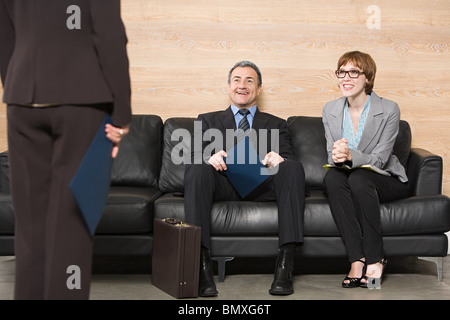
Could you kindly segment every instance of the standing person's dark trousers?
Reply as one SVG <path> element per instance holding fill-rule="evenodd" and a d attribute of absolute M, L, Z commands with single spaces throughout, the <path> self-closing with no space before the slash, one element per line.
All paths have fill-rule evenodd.
<path fill-rule="evenodd" d="M 13 205 L 15 212 L 15 252 L 16 266 L 14 299 L 38 300 L 43 299 L 89 299 L 93 247 L 93 238 L 89 233 L 77 204 L 69 187 L 70 182 L 76 171 L 95 134 L 107 113 L 103 108 L 76 106 L 29 107 L 14 105 L 7 105 L 9 154 Z M 79 125 L 83 125 L 83 130 L 79 130 Z M 78 268 L 75 275 L 73 267 Z"/>
<path fill-rule="evenodd" d="M 279 256 L 277 266 L 287 259 L 293 263 L 295 244 L 303 242 L 303 220 L 305 201 L 305 176 L 302 164 L 293 160 L 285 160 L 279 164 L 278 172 L 270 177 L 252 193 L 244 199 L 241 198 L 225 175 L 215 170 L 213 166 L 205 163 L 199 164 L 187 165 L 184 178 L 185 190 L 185 215 L 187 222 L 200 226 L 202 230 L 202 251 L 209 251 L 211 244 L 211 209 L 214 201 L 237 201 L 241 200 L 258 201 L 271 201 L 276 200 L 278 207 L 279 245 L 283 250 L 283 256 Z M 212 270 L 210 264 L 206 260 L 210 258 L 204 255 L 201 262 L 203 268 L 200 273 L 200 290 L 205 289 L 199 293 L 205 296 L 218 294 L 212 279 Z M 275 280 L 271 290 L 276 290 L 278 285 Z"/>

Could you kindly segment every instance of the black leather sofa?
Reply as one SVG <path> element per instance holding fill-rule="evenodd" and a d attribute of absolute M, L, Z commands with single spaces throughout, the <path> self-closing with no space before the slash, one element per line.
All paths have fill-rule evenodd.
<path fill-rule="evenodd" d="M 152 254 L 152 231 L 154 218 L 174 217 L 184 219 L 183 200 L 183 184 L 184 166 L 172 162 L 172 151 L 175 146 L 177 156 L 183 156 L 182 151 L 190 139 L 182 139 L 193 132 L 195 118 L 180 117 L 167 119 L 164 123 L 160 117 L 155 115 L 133 115 L 130 132 L 123 140 L 118 157 L 114 160 L 110 193 L 103 217 L 96 232 L 94 253 L 98 256 L 147 256 Z M 381 214 L 385 253 L 387 257 L 400 256 L 415 256 L 429 259 L 437 264 L 438 281 L 442 280 L 443 257 L 447 256 L 448 242 L 446 234 L 450 229 L 450 200 L 442 191 L 443 162 L 441 157 L 419 148 L 411 148 L 411 131 L 407 121 L 401 121 L 400 131 L 393 151 L 408 170 L 410 197 L 401 200 L 382 204 Z M 322 180 L 327 170 L 322 167 L 327 161 L 323 126 L 320 117 L 291 116 L 287 120 L 296 155 L 305 168 L 307 193 L 304 223 L 305 240 L 298 252 L 299 257 L 346 257 L 345 249 L 331 214 L 327 200 L 322 193 Z M 277 205 L 273 202 L 260 203 L 240 201 L 234 202 L 215 202 L 212 213 L 212 255 L 219 263 L 219 280 L 224 278 L 224 262 L 234 257 L 276 257 L 278 244 L 277 227 Z M 9 192 L 8 165 L 7 151 L 0 154 L 0 255 L 14 255 L 13 245 L 14 235 L 14 216 Z M 171 136 L 177 128 L 176 135 Z"/>

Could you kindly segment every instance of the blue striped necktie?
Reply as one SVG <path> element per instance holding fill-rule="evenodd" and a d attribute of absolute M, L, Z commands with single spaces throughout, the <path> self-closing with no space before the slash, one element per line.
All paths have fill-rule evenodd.
<path fill-rule="evenodd" d="M 247 119 L 247 115 L 248 115 L 250 111 L 247 109 L 239 109 L 238 113 L 239 112 L 242 116 L 243 114 L 243 119 L 239 122 L 238 129 L 242 129 L 244 132 L 250 129 L 250 127 L 249 123 Z"/>

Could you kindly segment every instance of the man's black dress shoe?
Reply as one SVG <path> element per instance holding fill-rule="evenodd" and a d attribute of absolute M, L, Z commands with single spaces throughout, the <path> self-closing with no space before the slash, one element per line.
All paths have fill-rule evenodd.
<path fill-rule="evenodd" d="M 199 280 L 199 291 L 198 295 L 201 297 L 213 297 L 218 295 L 214 281 L 212 263 L 210 255 L 210 251 L 207 249 L 202 247 L 201 250 L 200 271 Z"/>
<path fill-rule="evenodd" d="M 294 292 L 293 288 L 292 275 L 294 267 L 294 252 L 291 250 L 286 250 L 280 249 L 278 255 L 275 269 L 274 280 L 269 291 L 270 294 L 275 295 L 289 295 Z"/>

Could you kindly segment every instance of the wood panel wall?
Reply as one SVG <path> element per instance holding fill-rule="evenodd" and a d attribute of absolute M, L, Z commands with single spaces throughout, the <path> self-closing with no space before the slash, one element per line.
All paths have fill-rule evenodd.
<path fill-rule="evenodd" d="M 224 109 L 229 104 L 226 79 L 229 69 L 239 60 L 251 60 L 259 66 L 263 75 L 263 89 L 259 101 L 260 108 L 284 118 L 293 115 L 320 116 L 325 103 L 340 96 L 333 70 L 340 55 L 349 50 L 360 50 L 371 54 L 379 66 L 374 89 L 379 95 L 397 102 L 401 108 L 402 118 L 411 124 L 414 147 L 422 147 L 443 157 L 444 161 L 443 193 L 450 195 L 450 53 L 450 0 L 367 0 L 286 0 L 282 1 L 264 0 L 122 0 L 122 14 L 129 40 L 128 50 L 131 67 L 133 113 L 138 114 L 158 114 L 164 119 L 176 116 L 195 116 L 202 112 Z M 5 109 L 3 104 L 0 109 L 0 150 L 7 150 Z"/>

